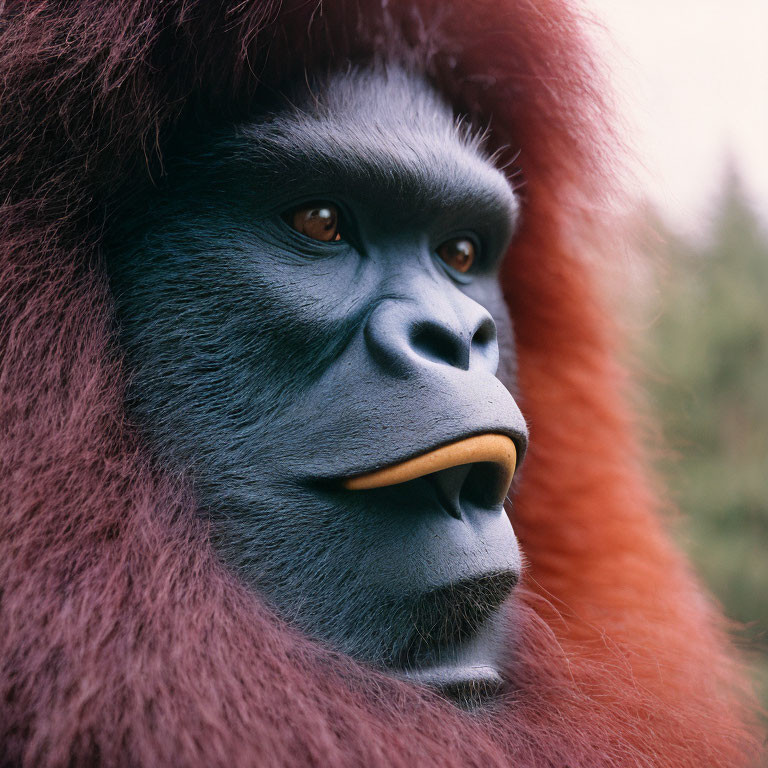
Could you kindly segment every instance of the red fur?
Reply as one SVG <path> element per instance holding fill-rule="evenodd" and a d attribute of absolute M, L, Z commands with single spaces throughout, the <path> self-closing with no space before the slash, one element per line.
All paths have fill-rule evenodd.
<path fill-rule="evenodd" d="M 0 19 L 0 201 L 0 764 L 29 766 L 504 766 L 743 766 L 758 761 L 758 740 L 744 683 L 728 649 L 721 620 L 663 531 L 625 402 L 623 374 L 614 361 L 615 333 L 597 291 L 598 262 L 579 255 L 600 240 L 599 198 L 609 174 L 610 133 L 603 122 L 599 80 L 573 14 L 555 0 L 443 0 L 304 3 L 125 0 L 60 3 L 9 3 Z M 122 414 L 122 365 L 110 333 L 111 301 L 97 254 L 105 201 L 119 180 L 144 178 L 158 169 L 159 147 L 173 125 L 190 114 L 235 115 L 252 100 L 259 78 L 274 83 L 309 68 L 383 52 L 403 36 L 456 107 L 490 123 L 494 141 L 522 149 L 526 202 L 524 228 L 507 260 L 506 289 L 518 336 L 523 407 L 531 425 L 532 445 L 520 482 L 514 523 L 530 564 L 514 630 L 519 636 L 508 666 L 515 691 L 494 714 L 474 717 L 320 647 L 284 626 L 215 559 L 186 491 L 145 459 Z"/>

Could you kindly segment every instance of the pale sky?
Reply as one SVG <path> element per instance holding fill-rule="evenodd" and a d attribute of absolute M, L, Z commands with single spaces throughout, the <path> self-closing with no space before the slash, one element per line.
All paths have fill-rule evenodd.
<path fill-rule="evenodd" d="M 599 36 L 609 61 L 623 114 L 630 129 L 629 139 L 639 159 L 638 174 L 640 191 L 645 193 L 671 223 L 689 233 L 699 233 L 706 227 L 728 153 L 735 159 L 758 215 L 768 224 L 768 0 L 582 0 L 586 8 L 604 22 L 612 43 Z"/>

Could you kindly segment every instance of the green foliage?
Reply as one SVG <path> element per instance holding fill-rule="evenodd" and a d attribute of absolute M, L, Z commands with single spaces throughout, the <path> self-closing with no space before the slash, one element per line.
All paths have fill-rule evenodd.
<path fill-rule="evenodd" d="M 698 570 L 732 618 L 746 625 L 743 632 L 751 647 L 759 649 L 757 679 L 762 681 L 768 706 L 768 240 L 746 200 L 735 171 L 727 172 L 717 217 L 707 244 L 699 247 L 671 235 L 667 236 L 664 257 L 666 274 L 662 280 L 657 320 L 650 331 L 649 390 L 662 425 L 666 445 L 675 452 L 661 466 L 674 498 L 689 520 L 686 542 Z"/>

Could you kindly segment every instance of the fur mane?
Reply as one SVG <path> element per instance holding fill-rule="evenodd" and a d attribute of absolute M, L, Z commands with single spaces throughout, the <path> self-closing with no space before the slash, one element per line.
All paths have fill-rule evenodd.
<path fill-rule="evenodd" d="M 748 687 L 728 645 L 722 620 L 665 533 L 627 404 L 625 375 L 616 361 L 617 330 L 600 294 L 600 260 L 584 258 L 606 235 L 600 204 L 609 189 L 615 140 L 606 120 L 602 81 L 579 21 L 567 3 L 543 0 L 273 2 L 269 0 L 113 0 L 67 3 L 40 0 L 35 3 L 8 2 L 0 13 L 0 505 L 0 764 L 32 766 L 506 766 L 747 766 L 758 760 L 759 740 Z M 149 459 L 123 411 L 124 370 L 112 332 L 113 308 L 99 251 L 100 233 L 118 194 L 135 194 L 162 171 L 162 149 L 180 125 L 236 120 L 262 95 L 308 72 L 393 54 L 422 68 L 458 111 L 487 126 L 501 162 L 519 166 L 525 180 L 524 224 L 506 261 L 504 284 L 517 335 L 522 408 L 531 426 L 531 448 L 518 485 L 513 523 L 529 563 L 510 632 L 510 696 L 492 712 L 470 717 L 437 698 L 364 667 L 292 631 L 217 562 L 185 484 Z"/>

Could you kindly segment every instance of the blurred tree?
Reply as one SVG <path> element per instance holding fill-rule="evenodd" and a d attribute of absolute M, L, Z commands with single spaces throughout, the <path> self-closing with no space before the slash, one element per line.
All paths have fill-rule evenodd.
<path fill-rule="evenodd" d="M 749 644 L 763 651 L 757 666 L 768 706 L 768 239 L 751 209 L 735 169 L 731 166 L 726 171 L 717 213 L 707 244 L 698 247 L 667 232 L 664 236 L 665 277 L 661 281 L 657 319 L 650 331 L 649 390 L 663 429 L 665 443 L 678 454 L 675 460 L 666 460 L 661 468 L 674 499 L 690 520 L 686 543 L 697 568 L 732 618 L 744 623 Z"/>

